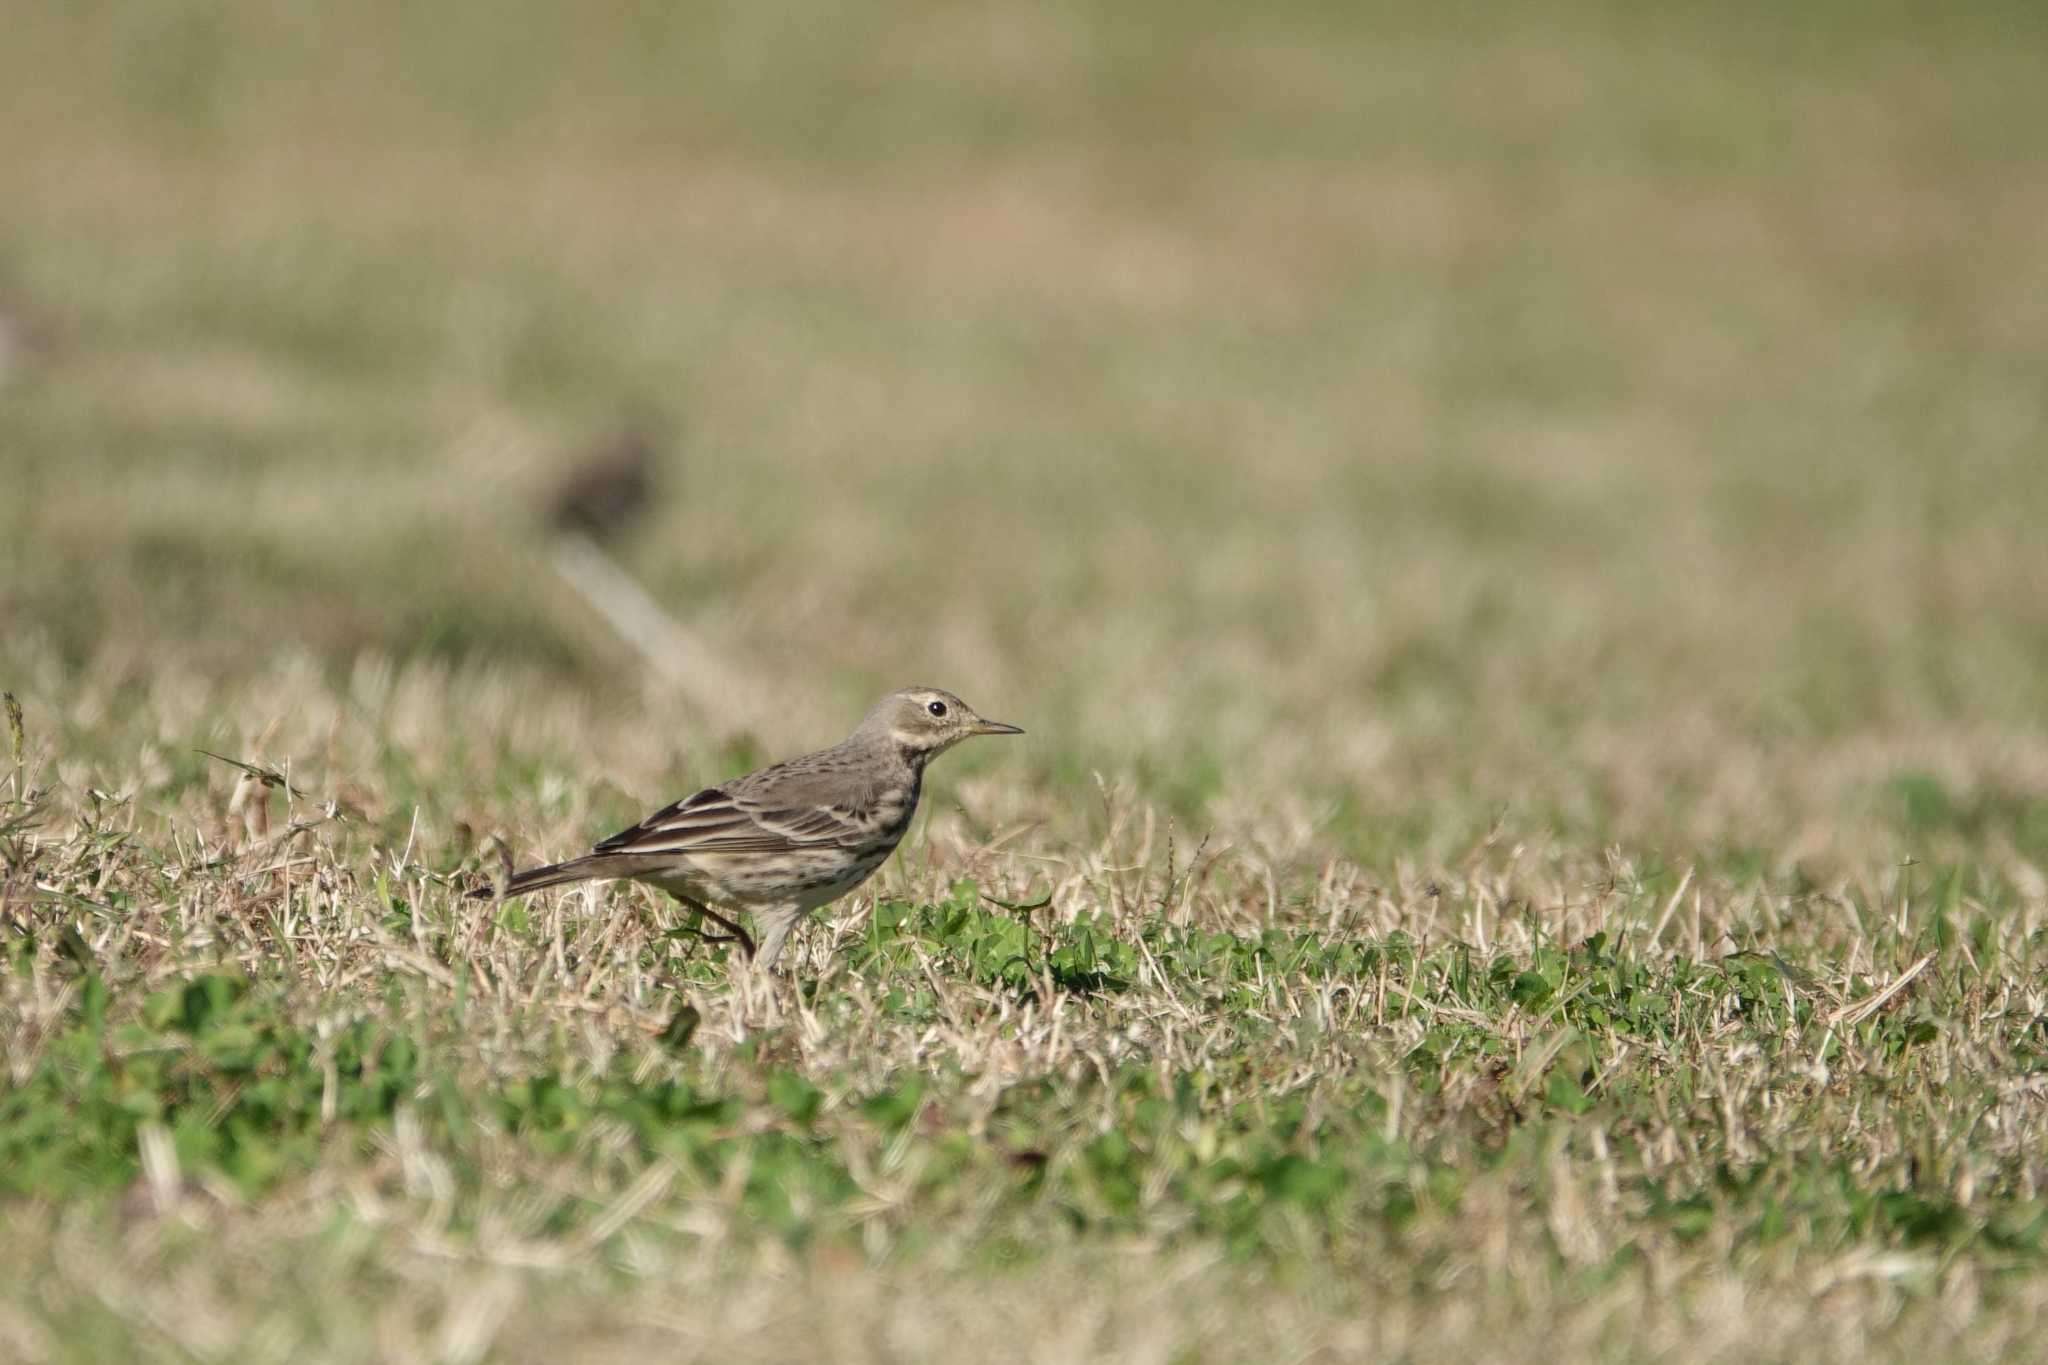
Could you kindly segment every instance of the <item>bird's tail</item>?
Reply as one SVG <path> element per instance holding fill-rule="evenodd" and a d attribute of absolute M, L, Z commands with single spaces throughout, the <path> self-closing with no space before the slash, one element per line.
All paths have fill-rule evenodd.
<path fill-rule="evenodd" d="M 558 863 L 530 869 L 514 874 L 505 883 L 503 894 L 507 897 L 524 894 L 563 884 L 586 880 L 613 878 L 623 875 L 627 870 L 621 867 L 619 858 L 602 855 L 586 855 Z M 469 892 L 469 897 L 475 899 L 494 899 L 499 895 L 495 885 L 488 885 Z"/>

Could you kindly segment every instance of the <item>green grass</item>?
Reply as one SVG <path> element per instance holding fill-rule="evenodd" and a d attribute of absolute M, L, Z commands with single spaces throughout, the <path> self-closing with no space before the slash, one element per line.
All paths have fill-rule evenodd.
<path fill-rule="evenodd" d="M 1806 5 L 707 7 L 605 1 L 568 11 L 467 3 L 288 14 L 235 3 L 50 7 L 10 17 L 0 86 L 0 684 L 21 699 L 0 781 L 0 1359 L 1224 1359 L 1995 1360 L 2033 1352 L 2048 1304 L 2042 932 L 2048 924 L 2048 440 L 2048 108 L 2037 6 Z M 687 789 L 840 736 L 875 693 L 911 681 L 949 686 L 1030 735 L 946 757 L 914 835 L 869 890 L 802 934 L 793 984 L 748 981 L 651 892 L 574 890 L 490 910 L 458 896 L 499 861 L 566 854 Z M 537 509 L 574 458 L 626 429 L 655 443 L 655 502 L 617 554 L 718 666 L 675 681 L 610 632 L 556 573 Z M 236 802 L 237 771 L 199 750 L 274 766 L 294 789 Z"/>
<path fill-rule="evenodd" d="M 1375 1339 L 1424 1354 L 1470 1348 L 1472 1324 L 1438 1320 L 1446 1285 L 1469 1285 L 1498 1311 L 1544 1311 L 1585 1350 L 1630 1355 L 1697 1335 L 1730 1280 L 1769 1306 L 1806 1297 L 1819 1276 L 1845 1312 L 1887 1315 L 1842 1345 L 2002 1343 L 2028 1322 L 2048 1245 L 2048 1203 L 2038 1194 L 2039 1080 L 2048 1070 L 2048 1034 L 2031 992 L 2042 971 L 2039 903 L 1962 870 L 1902 875 L 1871 900 L 1612 863 L 1603 883 L 1574 889 L 1495 843 L 1428 888 L 1290 888 L 1272 911 L 1216 858 L 1141 840 L 1120 809 L 1072 883 L 1028 897 L 961 879 L 838 921 L 793 987 L 762 991 L 645 897 L 593 916 L 572 900 L 485 907 L 453 896 L 429 846 L 401 847 L 333 823 L 243 852 L 152 844 L 127 832 L 127 806 L 105 804 L 74 832 L 10 849 L 35 885 L 8 921 L 9 1088 L 0 1104 L 0 1181 L 29 1240 L 14 1266 L 36 1295 L 22 1340 L 215 1355 L 184 1336 L 270 1325 L 280 1341 L 351 1359 L 374 1348 L 329 1294 L 388 1296 L 377 1341 L 399 1340 L 465 1303 L 402 1269 L 423 1256 L 500 1267 L 551 1295 L 492 1310 L 508 1359 L 650 1284 L 693 1294 L 732 1275 L 765 1275 L 801 1295 L 820 1277 L 941 1274 L 947 1292 L 1032 1293 L 1106 1250 L 1205 1267 L 1192 1283 L 1284 1286 L 1167 1334 L 1197 1354 L 1260 1338 L 1259 1305 L 1323 1304 L 1287 1321 L 1287 1341 L 1327 1342 L 1349 1314 L 1417 1313 L 1412 1335 Z M 225 1235 L 260 1239 L 258 1292 L 185 1300 L 198 1249 Z M 128 1243 L 113 1288 L 38 1239 Z M 637 1320 L 590 1330 L 589 1350 L 654 1349 Z M 1109 1349 L 1130 1306 L 1099 1302 L 1088 1349 Z M 1792 1359 L 1818 1348 L 1736 1332 L 1729 1346 Z M 1965 1331 L 1942 1310 L 1961 1283 L 1988 1311 Z M 297 1271 L 341 1256 L 340 1279 L 313 1290 Z"/>

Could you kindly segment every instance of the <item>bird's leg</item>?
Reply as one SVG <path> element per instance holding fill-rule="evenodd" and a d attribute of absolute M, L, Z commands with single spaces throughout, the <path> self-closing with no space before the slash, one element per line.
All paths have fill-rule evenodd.
<path fill-rule="evenodd" d="M 753 959 L 754 965 L 765 971 L 771 970 L 792 928 L 804 917 L 806 911 L 800 906 L 764 911 L 760 917 L 764 927 L 759 953 Z"/>
<path fill-rule="evenodd" d="M 676 897 L 685 907 L 710 920 L 729 931 L 729 936 L 715 936 L 696 931 L 707 942 L 737 942 L 748 960 L 754 960 L 757 950 L 755 942 L 746 929 L 693 897 L 678 895 Z"/>

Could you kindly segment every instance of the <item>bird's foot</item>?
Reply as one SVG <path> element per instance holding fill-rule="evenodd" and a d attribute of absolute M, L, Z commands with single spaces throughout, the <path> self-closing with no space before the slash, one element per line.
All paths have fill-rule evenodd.
<path fill-rule="evenodd" d="M 756 958 L 757 946 L 751 934 L 740 924 L 700 902 L 692 900 L 685 902 L 687 907 L 703 918 L 710 920 L 728 932 L 723 935 L 712 934 L 694 925 L 686 926 L 695 936 L 707 943 L 737 943 L 747 961 L 751 963 Z"/>

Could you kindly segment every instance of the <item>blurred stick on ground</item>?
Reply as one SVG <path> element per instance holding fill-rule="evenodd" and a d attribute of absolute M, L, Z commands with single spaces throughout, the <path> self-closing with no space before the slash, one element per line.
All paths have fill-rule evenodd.
<path fill-rule="evenodd" d="M 547 517 L 554 531 L 549 556 L 556 573 L 646 664 L 653 674 L 712 725 L 725 730 L 740 722 L 741 699 L 747 694 L 737 671 L 671 613 L 604 547 L 643 519 L 655 490 L 653 441 L 642 431 L 629 428 L 618 440 L 585 456 L 552 497 Z"/>
<path fill-rule="evenodd" d="M 721 727 L 737 720 L 735 698 L 743 691 L 738 676 L 711 648 L 669 613 L 588 534 L 572 531 L 557 536 L 550 550 L 551 561 L 558 575 L 629 645 L 636 650 L 662 682 L 678 690 L 688 704 Z"/>

